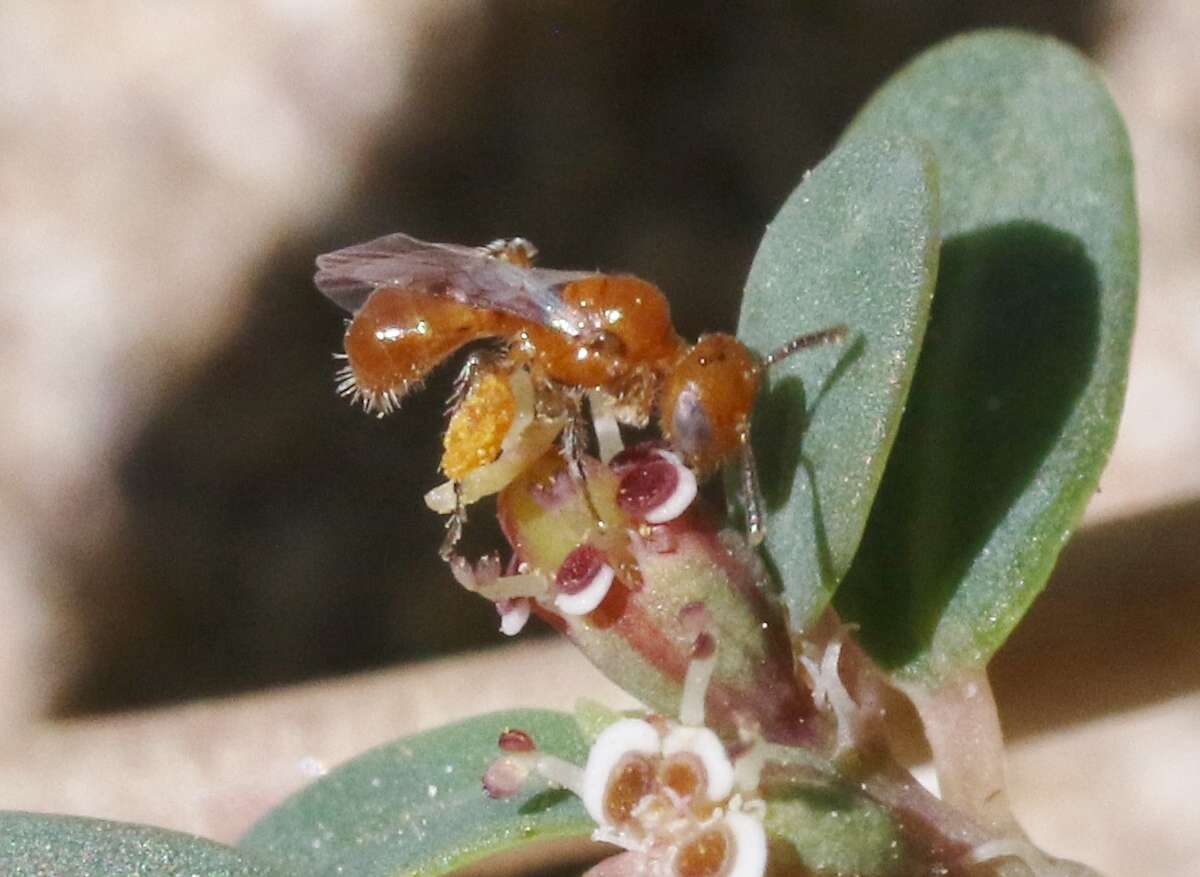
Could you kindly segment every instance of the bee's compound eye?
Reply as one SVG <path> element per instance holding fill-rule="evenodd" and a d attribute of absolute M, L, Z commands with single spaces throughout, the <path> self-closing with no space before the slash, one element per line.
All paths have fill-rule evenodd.
<path fill-rule="evenodd" d="M 670 425 L 674 444 L 686 457 L 690 458 L 702 454 L 711 443 L 713 438 L 713 428 L 711 419 L 705 407 L 701 389 L 694 384 L 688 384 L 677 395 L 673 409 L 670 413 Z"/>

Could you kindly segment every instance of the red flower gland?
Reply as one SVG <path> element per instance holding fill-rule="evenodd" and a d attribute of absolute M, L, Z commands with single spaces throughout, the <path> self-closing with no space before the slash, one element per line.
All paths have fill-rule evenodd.
<path fill-rule="evenodd" d="M 662 524 L 676 519 L 686 511 L 697 496 L 697 482 L 695 474 L 672 452 L 656 448 L 651 454 L 629 466 L 622 475 L 617 495 L 617 502 L 621 509 L 631 516 L 651 524 Z"/>
<path fill-rule="evenodd" d="M 596 609 L 607 595 L 615 579 L 615 572 L 603 553 L 598 548 L 585 543 L 572 550 L 563 561 L 555 574 L 555 588 L 557 592 L 554 600 L 556 608 L 568 615 L 585 615 Z"/>
<path fill-rule="evenodd" d="M 532 752 L 536 747 L 532 738 L 527 732 L 517 729 L 510 729 L 503 732 L 498 739 L 498 745 L 501 750 L 507 752 Z"/>

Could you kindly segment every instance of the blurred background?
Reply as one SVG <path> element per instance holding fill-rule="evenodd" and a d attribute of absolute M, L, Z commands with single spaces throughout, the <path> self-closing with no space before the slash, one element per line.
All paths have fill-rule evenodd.
<path fill-rule="evenodd" d="M 1099 584 L 1090 592 L 1055 585 L 997 667 L 998 695 L 1035 704 L 1029 732 L 1195 695 L 1200 661 L 1177 660 L 1200 619 L 1195 534 L 1200 516 L 1200 90 L 1200 7 L 1188 0 L 1101 1 L 817 0 L 795 4 L 475 2 L 464 0 L 262 0 L 237 4 L 5 0 L 0 10 L 0 450 L 0 769 L 12 789 L 35 780 L 4 762 L 30 764 L 28 742 L 46 729 L 105 727 L 97 716 L 375 668 L 499 643 L 493 610 L 453 585 L 435 551 L 442 527 L 420 498 L 435 482 L 446 374 L 383 422 L 365 416 L 334 396 L 332 353 L 340 348 L 343 316 L 310 285 L 315 254 L 390 231 L 467 244 L 520 234 L 538 243 L 544 265 L 632 271 L 667 290 L 683 334 L 733 326 L 743 278 L 765 223 L 878 83 L 922 49 L 949 35 L 980 26 L 1012 25 L 1058 36 L 1096 58 L 1126 118 L 1134 145 L 1143 233 L 1143 293 L 1125 421 L 1114 459 L 1062 576 Z M 1071 692 L 1110 648 L 1144 655 L 1115 671 L 1125 685 L 1084 684 L 1084 704 L 1026 682 L 1049 662 Z M 1062 622 L 1097 604 L 1122 607 L 1111 631 L 1080 623 L 1076 651 L 1062 651 Z M 1180 726 L 1198 730 L 1192 698 Z"/>

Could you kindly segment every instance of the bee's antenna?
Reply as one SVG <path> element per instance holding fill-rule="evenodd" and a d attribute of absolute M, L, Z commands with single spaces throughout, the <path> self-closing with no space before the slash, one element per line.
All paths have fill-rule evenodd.
<path fill-rule="evenodd" d="M 764 359 L 764 366 L 769 367 L 799 351 L 824 344 L 843 340 L 849 328 L 844 324 L 839 324 L 825 329 L 795 337 L 785 343 L 768 354 Z"/>

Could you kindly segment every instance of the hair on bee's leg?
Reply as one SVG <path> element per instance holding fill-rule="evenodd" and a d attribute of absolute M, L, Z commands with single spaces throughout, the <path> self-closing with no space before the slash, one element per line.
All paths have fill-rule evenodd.
<path fill-rule="evenodd" d="M 480 362 L 476 352 L 468 355 L 453 382 L 451 393 L 447 401 L 444 413 L 447 418 L 452 417 L 462 403 L 480 371 Z"/>
<path fill-rule="evenodd" d="M 568 471 L 572 479 L 579 485 L 590 514 L 600 531 L 605 528 L 605 524 L 594 503 L 591 492 L 583 459 L 586 452 L 588 430 L 580 399 L 573 399 L 571 411 L 568 422 L 562 434 L 562 452 L 567 464 Z"/>
<path fill-rule="evenodd" d="M 530 241 L 521 237 L 500 238 L 478 248 L 479 254 L 498 259 L 523 267 L 531 267 L 539 252 L 537 247 Z"/>
<path fill-rule="evenodd" d="M 503 354 L 501 349 L 485 348 L 473 351 L 467 355 L 455 379 L 445 412 L 446 417 L 452 417 L 459 407 L 478 378 L 486 371 L 499 367 Z"/>
<path fill-rule="evenodd" d="M 741 497 L 745 512 L 747 541 L 753 546 L 758 546 L 765 538 L 765 521 L 763 511 L 763 501 L 757 475 L 757 467 L 748 429 L 743 431 L 740 437 L 740 451 L 739 456 Z"/>
<path fill-rule="evenodd" d="M 828 328 L 794 337 L 766 355 L 763 362 L 768 367 L 802 350 L 817 346 L 842 340 L 848 331 L 848 327 L 844 324 L 839 324 Z"/>
<path fill-rule="evenodd" d="M 456 547 L 462 536 L 467 518 L 466 506 L 463 502 L 461 484 L 457 481 L 453 481 L 454 497 L 454 507 L 445 524 L 445 535 L 439 550 L 439 556 L 444 562 L 453 563 L 458 557 Z"/>
<path fill-rule="evenodd" d="M 455 379 L 452 391 L 446 407 L 446 416 L 451 419 L 462 404 L 472 387 L 479 377 L 494 361 L 496 357 L 487 351 L 473 351 L 467 358 Z M 461 539 L 467 518 L 466 506 L 463 500 L 461 482 L 453 480 L 454 506 L 445 523 L 445 535 L 439 550 L 439 556 L 445 561 L 450 562 L 457 557 L 455 547 Z"/>

